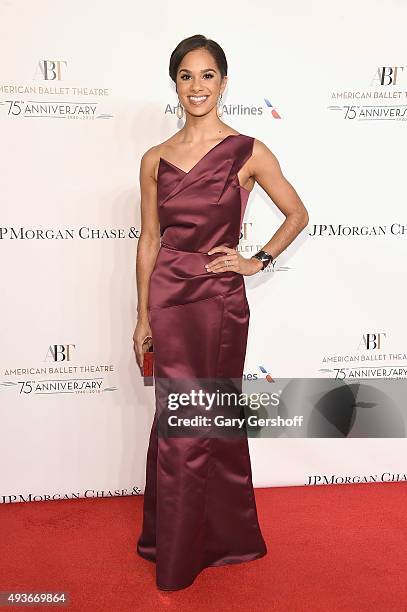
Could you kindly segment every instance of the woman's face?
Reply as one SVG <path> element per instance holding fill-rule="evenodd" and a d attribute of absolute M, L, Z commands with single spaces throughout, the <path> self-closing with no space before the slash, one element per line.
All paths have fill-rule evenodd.
<path fill-rule="evenodd" d="M 226 85 L 227 75 L 222 79 L 219 69 L 211 53 L 204 48 L 200 48 L 189 52 L 185 55 L 178 68 L 176 80 L 176 87 L 179 99 L 186 112 L 196 116 L 205 115 L 214 109 L 215 113 L 219 96 L 224 90 Z"/>

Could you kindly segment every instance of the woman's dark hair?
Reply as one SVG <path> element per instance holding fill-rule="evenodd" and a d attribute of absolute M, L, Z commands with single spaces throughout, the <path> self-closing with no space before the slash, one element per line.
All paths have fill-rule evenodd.
<path fill-rule="evenodd" d="M 214 59 L 220 71 L 222 78 L 227 75 L 228 66 L 225 54 L 220 45 L 213 40 L 207 38 L 203 35 L 198 34 L 187 38 L 180 42 L 171 54 L 169 66 L 169 74 L 172 80 L 176 83 L 176 77 L 179 65 L 186 54 L 194 49 L 204 48 L 210 52 Z"/>

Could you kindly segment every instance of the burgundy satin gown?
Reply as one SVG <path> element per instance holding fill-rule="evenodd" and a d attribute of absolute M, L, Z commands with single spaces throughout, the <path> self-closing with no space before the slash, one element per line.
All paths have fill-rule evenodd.
<path fill-rule="evenodd" d="M 154 345 L 154 377 L 172 379 L 203 377 L 212 378 L 242 378 L 245 358 L 250 313 L 242 274 L 231 271 L 218 273 L 207 272 L 204 265 L 223 253 L 206 254 L 210 248 L 221 245 L 237 247 L 249 192 L 239 185 L 237 173 L 252 154 L 254 138 L 246 135 L 228 135 L 200 159 L 188 173 L 164 159 L 160 159 L 157 181 L 157 199 L 161 237 L 161 245 L 150 281 L 148 310 Z M 176 590 L 189 586 L 204 568 L 253 560 L 265 555 L 267 550 L 259 525 L 254 495 L 247 434 L 236 438 L 216 437 L 160 437 L 157 432 L 158 398 L 156 389 L 156 409 L 150 435 L 147 459 L 142 531 L 137 544 L 137 552 L 144 558 L 156 563 L 156 583 L 159 589 Z"/>

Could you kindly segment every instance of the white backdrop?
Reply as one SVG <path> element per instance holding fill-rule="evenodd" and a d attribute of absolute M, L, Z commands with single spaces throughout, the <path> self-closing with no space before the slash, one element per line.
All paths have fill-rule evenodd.
<path fill-rule="evenodd" d="M 136 318 L 135 258 L 140 224 L 138 171 L 142 153 L 182 127 L 173 113 L 177 98 L 167 71 L 170 53 L 181 39 L 200 32 L 222 44 L 230 65 L 223 120 L 235 129 L 262 140 L 275 153 L 288 180 L 294 185 L 310 214 L 309 226 L 267 272 L 245 279 L 252 320 L 244 376 L 303 377 L 383 377 L 404 374 L 407 363 L 404 278 L 406 250 L 405 155 L 407 87 L 406 5 L 398 0 L 336 3 L 319 0 L 263 1 L 222 3 L 207 0 L 205 6 L 179 11 L 176 5 L 161 0 L 141 6 L 129 0 L 58 3 L 40 0 L 34 4 L 13 0 L 0 4 L 0 99 L 1 195 L 0 250 L 2 265 L 0 383 L 2 435 L 0 453 L 0 502 L 69 497 L 133 494 L 143 492 L 148 435 L 154 412 L 154 389 L 144 385 L 134 358 L 132 339 Z M 299 485 L 406 478 L 406 439 L 358 438 L 341 439 L 250 439 L 254 486 Z M 240 249 L 247 257 L 265 245 L 284 218 L 258 185 L 249 197 Z"/>

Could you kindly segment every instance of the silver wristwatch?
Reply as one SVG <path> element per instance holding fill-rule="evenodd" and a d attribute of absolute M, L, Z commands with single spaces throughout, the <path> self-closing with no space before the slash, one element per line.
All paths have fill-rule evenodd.
<path fill-rule="evenodd" d="M 262 269 L 264 270 L 267 266 L 269 263 L 273 261 L 273 256 L 265 251 L 264 250 L 260 250 L 259 252 L 254 255 L 253 256 L 253 257 L 258 259 L 262 262 L 263 266 Z"/>

